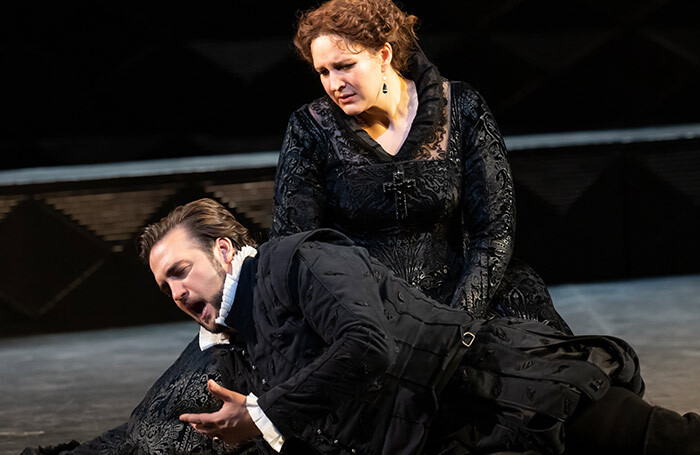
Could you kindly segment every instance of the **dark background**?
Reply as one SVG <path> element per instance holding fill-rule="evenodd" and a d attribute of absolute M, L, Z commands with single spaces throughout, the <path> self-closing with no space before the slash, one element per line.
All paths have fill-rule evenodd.
<path fill-rule="evenodd" d="M 307 2 L 231 2 L 189 3 L 69 2 L 0 7 L 0 154 L 1 170 L 279 150 L 290 112 L 323 93 L 314 73 L 293 54 L 291 40 L 296 13 L 317 3 Z M 424 50 L 447 78 L 468 81 L 485 96 L 507 138 L 530 134 L 654 127 L 700 123 L 700 5 L 694 0 L 618 1 L 604 0 L 578 1 L 545 0 L 451 1 L 402 1 L 404 9 L 422 18 L 418 32 Z M 230 207 L 264 241 L 269 223 L 272 166 L 255 169 L 0 186 L 0 335 L 158 322 L 184 317 L 157 290 L 148 271 L 135 259 L 134 242 L 140 227 L 166 214 L 175 205 L 203 196 L 213 197 Z M 518 218 L 516 254 L 534 266 L 550 284 L 700 272 L 697 259 L 700 252 L 700 138 L 689 136 L 669 139 L 512 149 L 510 155 L 516 187 Z"/>
<path fill-rule="evenodd" d="M 0 15 L 0 59 L 3 71 L 0 149 L 4 168 L 146 159 L 279 149 L 289 113 L 321 94 L 321 88 L 307 66 L 295 57 L 291 43 L 297 11 L 317 5 L 310 1 L 270 3 L 229 1 L 225 2 L 168 2 L 48 2 L 39 7 L 31 1 L 21 6 L 3 6 Z M 645 126 L 697 122 L 700 98 L 700 7 L 695 0 L 533 0 L 459 1 L 403 1 L 404 9 L 422 19 L 418 31 L 421 45 L 447 78 L 469 81 L 486 97 L 505 135 L 529 133 Z"/>

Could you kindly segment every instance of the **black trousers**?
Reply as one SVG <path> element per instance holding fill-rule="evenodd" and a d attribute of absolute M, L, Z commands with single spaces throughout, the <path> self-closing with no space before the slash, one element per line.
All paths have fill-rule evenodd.
<path fill-rule="evenodd" d="M 693 413 L 681 414 L 664 408 L 650 405 L 635 394 L 623 388 L 613 387 L 602 399 L 591 404 L 583 406 L 566 425 L 566 455 L 582 455 L 586 454 L 615 455 L 641 454 L 648 455 L 700 455 L 700 415 Z"/>
<path fill-rule="evenodd" d="M 564 455 L 700 455 L 700 415 L 693 413 L 682 415 L 670 410 L 649 404 L 636 394 L 622 387 L 612 387 L 602 398 L 594 402 L 581 402 L 573 416 L 564 424 Z M 503 455 L 551 455 L 559 452 L 553 447 L 537 449 L 538 443 L 533 441 L 531 448 L 521 446 L 503 447 L 495 452 L 487 448 L 479 449 L 484 440 L 479 428 L 487 428 L 490 433 L 495 422 L 487 422 L 494 414 L 489 401 L 476 399 L 467 401 L 456 399 L 433 426 L 432 435 L 425 448 L 423 455 L 480 455 L 484 454 Z M 477 417 L 477 424 L 463 426 L 458 422 L 465 411 Z M 531 420 L 534 434 L 541 430 L 536 428 L 539 422 L 545 429 L 549 424 L 546 419 L 540 422 L 536 418 Z"/>

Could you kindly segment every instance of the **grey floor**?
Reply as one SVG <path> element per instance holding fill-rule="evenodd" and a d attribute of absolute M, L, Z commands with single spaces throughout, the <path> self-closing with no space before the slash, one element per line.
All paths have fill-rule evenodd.
<path fill-rule="evenodd" d="M 150 385 L 178 355 L 181 350 L 197 333 L 195 323 L 185 322 L 144 327 L 115 329 L 66 334 L 0 339 L 0 455 L 18 454 L 24 447 L 54 444 L 72 439 L 85 440 L 124 422 Z M 700 326 L 700 274 L 629 281 L 554 286 L 550 290 L 555 304 L 576 333 L 598 333 L 618 336 L 630 342 L 639 353 L 647 386 L 647 401 L 682 411 L 700 411 L 700 339 L 695 332 Z"/>

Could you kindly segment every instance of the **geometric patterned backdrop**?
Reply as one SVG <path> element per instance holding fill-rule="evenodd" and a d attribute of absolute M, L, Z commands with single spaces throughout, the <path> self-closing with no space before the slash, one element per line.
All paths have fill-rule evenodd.
<path fill-rule="evenodd" d="M 700 140 L 668 143 L 615 145 L 580 149 L 557 149 L 522 151 L 510 154 L 515 178 L 518 215 L 518 226 L 516 232 L 516 254 L 523 255 L 549 283 L 575 282 L 700 272 L 700 237 Z"/>
<path fill-rule="evenodd" d="M 181 318 L 181 314 L 155 286 L 149 270 L 137 258 L 135 241 L 142 226 L 159 219 L 177 205 L 201 197 L 212 197 L 224 204 L 251 230 L 258 241 L 264 240 L 269 224 L 273 169 L 254 171 L 199 174 L 196 181 L 190 176 L 167 176 L 161 180 L 150 178 L 123 180 L 107 183 L 98 181 L 50 185 L 52 191 L 44 191 L 34 185 L 4 187 L 0 200 L 0 248 L 2 252 L 2 272 L 0 276 L 0 334 L 72 330 L 83 328 L 154 322 Z M 264 175 L 265 180 L 255 180 Z"/>
<path fill-rule="evenodd" d="M 259 242 L 265 240 L 269 227 L 274 166 L 251 169 L 129 178 L 0 187 L 0 248 L 3 253 L 0 280 L 0 335 L 19 333 L 83 329 L 92 327 L 151 323 L 185 318 L 167 298 L 158 291 L 147 268 L 136 257 L 135 240 L 141 227 L 162 217 L 176 205 L 204 196 L 214 198 L 226 205 L 252 231 Z M 515 182 L 517 209 L 516 254 L 534 267 L 549 284 L 700 272 L 700 238 L 700 138 L 646 143 L 527 148 L 510 151 L 510 159 Z"/>

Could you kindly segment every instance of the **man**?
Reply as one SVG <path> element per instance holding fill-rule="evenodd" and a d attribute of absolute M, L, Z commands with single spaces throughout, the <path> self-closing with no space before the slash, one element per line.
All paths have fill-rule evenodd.
<path fill-rule="evenodd" d="M 140 240 L 141 256 L 149 265 L 159 287 L 204 328 L 232 345 L 230 374 L 239 389 L 249 391 L 246 396 L 209 382 L 210 391 L 225 402 L 220 410 L 211 414 L 184 414 L 180 418 L 202 433 L 234 444 L 256 438 L 261 450 L 286 451 L 300 442 L 312 452 L 346 454 L 490 453 L 533 449 L 545 453 L 602 453 L 700 453 L 697 420 L 684 421 L 680 415 L 646 405 L 639 397 L 643 388 L 634 352 L 624 342 L 608 337 L 566 337 L 539 323 L 512 319 L 487 321 L 474 320 L 463 311 L 439 305 L 399 279 L 344 236 L 332 230 L 311 231 L 268 242 L 255 251 L 247 232 L 222 205 L 205 198 L 177 208 L 161 221 L 146 228 Z M 667 440 L 672 431 L 679 452 L 670 452 Z M 662 428 L 661 437 L 653 429 Z"/>

